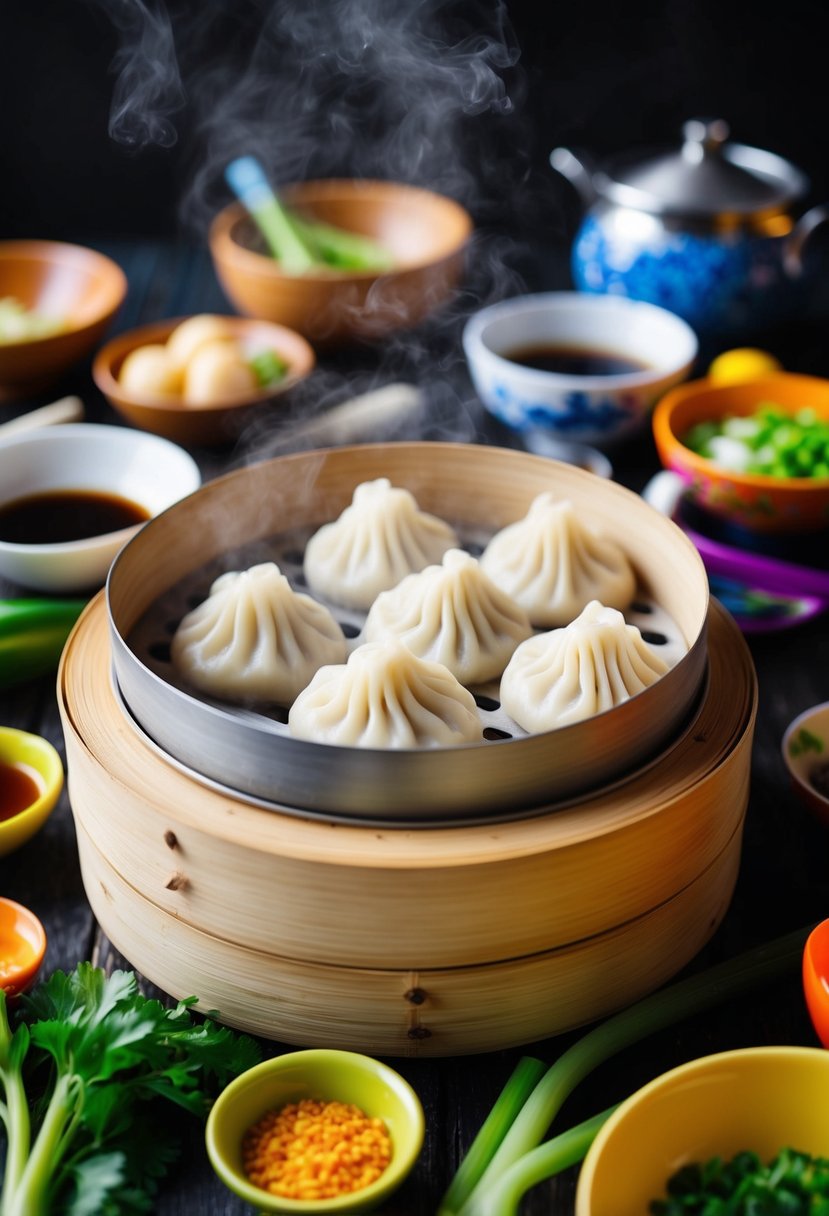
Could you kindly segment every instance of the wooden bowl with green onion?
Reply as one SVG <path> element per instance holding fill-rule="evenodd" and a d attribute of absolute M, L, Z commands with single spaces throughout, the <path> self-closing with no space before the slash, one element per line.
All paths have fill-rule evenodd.
<path fill-rule="evenodd" d="M 263 236 L 241 203 L 232 204 L 217 215 L 211 227 L 209 241 L 216 272 L 230 301 L 240 312 L 283 324 L 298 330 L 317 345 L 343 345 L 357 341 L 379 341 L 394 332 L 414 327 L 450 300 L 462 274 L 464 253 L 474 227 L 466 210 L 451 198 L 395 181 L 333 180 L 309 181 L 279 188 L 279 199 L 301 223 L 322 226 L 375 242 L 388 254 L 388 265 L 363 268 L 335 266 L 322 260 L 301 272 L 290 273 L 267 250 Z"/>
<path fill-rule="evenodd" d="M 198 319 L 204 326 L 193 332 L 194 317 L 168 319 L 133 329 L 112 339 L 96 354 L 92 370 L 95 383 L 115 410 L 135 426 L 189 446 L 219 446 L 234 442 L 256 413 L 275 405 L 314 370 L 316 354 L 306 339 L 289 328 L 266 321 L 202 313 Z M 224 342 L 234 356 L 230 375 L 223 362 L 203 358 L 207 345 L 215 354 Z M 181 349 L 177 349 L 173 331 L 190 336 Z M 141 348 L 149 348 L 150 356 L 135 357 Z M 187 389 L 188 375 L 193 385 L 192 392 Z"/>

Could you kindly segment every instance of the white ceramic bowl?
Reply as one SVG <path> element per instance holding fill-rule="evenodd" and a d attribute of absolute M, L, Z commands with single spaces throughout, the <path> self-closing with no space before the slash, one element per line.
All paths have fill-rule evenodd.
<path fill-rule="evenodd" d="M 469 319 L 463 333 L 464 350 L 475 389 L 487 410 L 510 428 L 523 432 L 544 428 L 559 439 L 603 446 L 636 431 L 662 393 L 688 375 L 699 348 L 694 331 L 680 317 L 651 304 L 619 297 L 565 292 L 550 292 L 511 298 L 483 309 Z M 645 370 L 611 375 L 564 374 L 527 367 L 508 358 L 509 354 L 540 345 L 616 354 L 645 365 Z"/>
<path fill-rule="evenodd" d="M 12 436 L 0 442 L 0 508 L 13 501 L 57 490 L 89 491 L 116 495 L 135 503 L 153 517 L 201 486 L 199 467 L 188 453 L 164 438 L 127 428 L 82 423 L 69 424 Z M 27 544 L 0 540 L 0 575 L 28 588 L 55 593 L 90 591 L 103 585 L 114 556 L 142 524 L 72 542 Z"/>

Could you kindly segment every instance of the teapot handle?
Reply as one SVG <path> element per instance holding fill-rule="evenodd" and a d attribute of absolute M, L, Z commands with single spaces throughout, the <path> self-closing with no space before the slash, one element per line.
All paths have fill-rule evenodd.
<path fill-rule="evenodd" d="M 568 148 L 562 147 L 556 147 L 550 152 L 549 160 L 552 168 L 569 180 L 580 196 L 585 206 L 589 207 L 598 197 L 593 178 L 593 170 L 586 158 L 580 158 Z"/>
<path fill-rule="evenodd" d="M 805 248 L 813 232 L 829 219 L 829 204 L 815 205 L 798 220 L 791 233 L 785 240 L 783 255 L 783 264 L 786 274 L 791 278 L 797 278 L 801 276 L 804 270 L 803 259 Z"/>

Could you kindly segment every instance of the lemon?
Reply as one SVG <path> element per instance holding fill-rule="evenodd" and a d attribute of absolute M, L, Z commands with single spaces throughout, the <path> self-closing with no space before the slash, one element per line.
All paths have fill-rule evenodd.
<path fill-rule="evenodd" d="M 781 371 L 783 366 L 777 358 L 765 351 L 753 348 L 736 348 L 722 353 L 713 360 L 708 369 L 708 378 L 715 383 L 722 384 L 743 382 Z"/>

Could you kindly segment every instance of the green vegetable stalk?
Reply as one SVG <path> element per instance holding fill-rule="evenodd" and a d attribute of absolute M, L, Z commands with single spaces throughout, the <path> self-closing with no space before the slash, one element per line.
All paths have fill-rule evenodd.
<path fill-rule="evenodd" d="M 82 599 L 21 599 L 0 600 L 0 689 L 4 689 L 45 674 L 55 669 L 68 635 L 86 604 Z"/>
<path fill-rule="evenodd" d="M 576 1148 L 583 1154 L 609 1111 L 539 1148 L 563 1101 L 589 1072 L 613 1055 L 643 1038 L 801 966 L 803 948 L 812 925 L 756 948 L 656 992 L 605 1021 L 570 1047 L 546 1072 L 522 1106 L 500 1143 L 480 1147 L 483 1128 L 470 1151 L 488 1157 L 487 1167 L 457 1184 L 457 1175 L 440 1206 L 438 1216 L 515 1216 L 522 1195 L 530 1186 L 567 1168 L 582 1157 L 573 1155 Z"/>
<path fill-rule="evenodd" d="M 120 1216 L 151 1211 L 160 1180 L 177 1149 L 160 1135 L 157 1103 L 162 1100 L 204 1116 L 210 1103 L 206 1086 L 222 1085 L 260 1059 L 256 1043 L 208 1020 L 197 1024 L 190 1015 L 191 997 L 169 1010 L 140 994 L 134 974 L 116 971 L 111 976 L 85 962 L 70 974 L 58 971 L 21 1001 L 22 1013 L 13 1033 L 7 1017 L 4 994 L 0 990 L 0 1116 L 7 1140 L 6 1167 L 0 1199 L 0 1216 Z M 33 1080 L 40 1080 L 34 1097 L 27 1089 Z"/>

